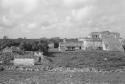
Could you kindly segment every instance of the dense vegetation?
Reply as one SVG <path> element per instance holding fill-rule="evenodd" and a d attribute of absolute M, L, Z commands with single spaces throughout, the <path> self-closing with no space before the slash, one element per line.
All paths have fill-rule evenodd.
<path fill-rule="evenodd" d="M 1 39 L 0 42 L 0 48 L 1 50 L 7 47 L 9 47 L 13 46 L 18 47 L 23 50 L 26 51 L 47 51 L 48 47 L 48 44 L 46 40 L 39 40 L 25 39 Z"/>
<path fill-rule="evenodd" d="M 61 40 L 60 38 L 53 38 L 49 39 L 45 38 L 37 39 L 29 39 L 23 38 L 25 39 L 21 38 L 15 39 L 10 39 L 4 36 L 3 39 L 0 39 L 0 50 L 4 49 L 4 48 L 13 46 L 18 47 L 22 50 L 27 51 L 37 51 L 48 52 L 48 44 L 50 43 L 54 43 L 54 48 L 58 48 L 59 45 L 58 45 Z"/>

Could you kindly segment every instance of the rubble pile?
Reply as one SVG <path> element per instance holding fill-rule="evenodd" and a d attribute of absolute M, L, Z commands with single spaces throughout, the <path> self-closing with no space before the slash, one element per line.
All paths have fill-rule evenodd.
<path fill-rule="evenodd" d="M 120 69 L 112 70 L 108 71 L 103 69 L 89 68 L 70 68 L 58 67 L 59 68 L 54 68 L 48 71 L 53 72 L 90 72 L 101 73 L 105 73 L 118 72 L 124 72 L 125 70 L 125 69 Z"/>
<path fill-rule="evenodd" d="M 50 68 L 48 66 L 44 66 L 39 65 L 35 66 L 4 66 L 4 70 L 11 71 L 46 71 Z"/>

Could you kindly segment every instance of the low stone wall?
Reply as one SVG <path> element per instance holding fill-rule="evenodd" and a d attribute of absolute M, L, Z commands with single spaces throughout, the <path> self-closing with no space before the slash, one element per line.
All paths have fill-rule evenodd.
<path fill-rule="evenodd" d="M 49 66 L 45 66 L 39 65 L 41 66 L 37 65 L 35 66 L 4 66 L 4 70 L 11 71 L 45 71 L 49 70 L 50 67 Z"/>
<path fill-rule="evenodd" d="M 70 68 L 60 67 L 54 68 L 47 66 L 38 65 L 32 66 L 17 66 L 11 65 L 13 66 L 3 66 L 4 70 L 11 71 L 41 71 L 56 72 L 65 72 L 63 73 L 68 72 L 89 72 L 100 73 L 104 73 L 119 72 L 125 72 L 125 69 L 119 69 L 107 71 L 102 69 L 97 69 L 92 67 L 78 68 L 72 68 L 68 67 Z"/>
<path fill-rule="evenodd" d="M 120 69 L 107 71 L 102 69 L 98 69 L 98 70 L 94 68 L 69 68 L 57 67 L 59 68 L 54 68 L 51 70 L 48 71 L 55 72 L 88 72 L 101 73 L 105 73 L 118 72 L 125 72 L 125 69 Z"/>

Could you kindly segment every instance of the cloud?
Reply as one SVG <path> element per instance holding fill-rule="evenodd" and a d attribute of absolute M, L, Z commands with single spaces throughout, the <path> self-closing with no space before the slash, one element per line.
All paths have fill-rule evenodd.
<path fill-rule="evenodd" d="M 89 0 L 64 0 L 64 4 L 71 7 L 76 7 L 74 6 L 78 5 L 82 3 L 83 4 L 87 2 Z"/>
<path fill-rule="evenodd" d="M 83 7 L 86 6 L 90 5 L 97 1 L 98 0 L 64 0 L 64 4 L 68 7 L 70 8 L 77 9 L 78 7 L 78 9 Z"/>
<path fill-rule="evenodd" d="M 37 4 L 38 4 L 38 0 L 2 0 L 2 6 L 5 8 L 9 8 L 17 12 L 22 11 L 23 12 L 27 12 L 31 11 L 36 8 Z"/>
<path fill-rule="evenodd" d="M 81 21 L 89 17 L 90 17 L 90 15 L 93 11 L 93 9 L 94 11 L 96 7 L 95 6 L 95 2 L 98 0 L 64 0 L 64 2 L 65 6 L 66 6 L 72 10 L 71 13 L 72 19 L 77 21 Z"/>
<path fill-rule="evenodd" d="M 80 21 L 88 17 L 89 17 L 89 16 L 91 13 L 93 9 L 93 7 L 87 6 L 82 8 L 75 10 L 76 9 L 72 10 L 72 14 L 76 21 L 77 19 L 79 21 L 80 19 Z"/>
<path fill-rule="evenodd" d="M 22 23 L 23 20 L 24 22 L 23 18 L 24 20 L 24 17 L 31 13 L 33 13 L 36 9 L 38 5 L 38 1 L 40 0 L 1 0 L 0 3 L 1 1 L 0 6 L 1 11 L 2 9 L 0 16 L 1 19 L 0 20 L 1 27 L 2 26 L 5 28 L 14 28 L 18 26 L 18 25 Z"/>
<path fill-rule="evenodd" d="M 93 31 L 97 31 L 106 30 L 104 29 L 110 30 L 119 31 L 123 33 L 122 31 L 124 27 L 125 17 L 125 1 L 123 0 L 0 0 L 0 26 L 3 30 L 2 31 L 9 35 L 13 37 L 18 37 L 22 36 L 29 37 L 52 36 L 64 36 L 62 35 L 69 37 L 83 36 L 89 32 Z"/>

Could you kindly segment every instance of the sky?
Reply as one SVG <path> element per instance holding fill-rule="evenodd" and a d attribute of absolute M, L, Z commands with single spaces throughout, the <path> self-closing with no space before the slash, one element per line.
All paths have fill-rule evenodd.
<path fill-rule="evenodd" d="M 7 36 L 11 38 L 27 37 L 28 38 L 38 38 L 47 37 L 49 38 L 54 37 L 73 38 L 84 37 L 91 32 L 106 31 L 108 30 L 114 32 L 119 32 L 121 35 L 121 37 L 125 37 L 124 26 L 125 28 L 125 0 L 0 0 L 0 38 L 4 37 L 2 36 Z"/>

